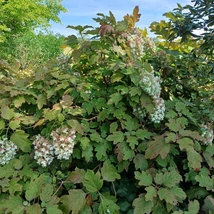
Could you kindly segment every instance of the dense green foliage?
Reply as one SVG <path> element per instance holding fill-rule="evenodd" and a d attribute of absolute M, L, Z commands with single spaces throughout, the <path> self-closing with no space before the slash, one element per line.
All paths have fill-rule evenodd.
<path fill-rule="evenodd" d="M 40 27 L 48 27 L 51 20 L 55 22 L 61 22 L 58 16 L 60 12 L 66 12 L 65 8 L 61 5 L 61 0 L 18 0 L 20 1 L 14 0 L 0 0 L 0 42 L 8 39 L 9 37 L 18 33 L 25 32 Z"/>
<path fill-rule="evenodd" d="M 60 35 L 54 35 L 53 33 L 49 32 L 44 33 L 40 32 L 41 33 L 36 34 L 30 31 L 24 33 L 20 33 L 16 35 L 14 35 L 7 39 L 4 43 L 0 43 L 0 50 L 1 48 L 0 59 L 5 60 L 14 66 L 18 70 L 35 70 L 48 62 L 53 59 L 59 56 L 62 52 L 61 46 L 65 41 L 64 37 Z"/>
<path fill-rule="evenodd" d="M 166 22 L 153 23 L 151 27 L 162 36 L 162 40 L 155 45 L 152 39 L 147 37 L 146 32 L 134 27 L 140 16 L 137 6 L 131 15 L 124 16 L 124 20 L 117 22 L 111 12 L 108 17 L 100 13 L 94 20 L 102 24 L 100 30 L 86 26 L 68 26 L 77 30 L 80 34 L 93 39 L 80 41 L 73 35 L 67 38 L 66 44 L 72 48 L 71 54 L 63 57 L 62 61 L 56 60 L 36 70 L 30 78 L 13 71 L 10 66 L 1 62 L 0 94 L 0 165 L 0 213 L 25 213 L 29 214 L 40 213 L 59 213 L 88 214 L 92 213 L 109 214 L 124 213 L 128 214 L 159 213 L 190 214 L 205 213 L 212 214 L 214 210 L 213 194 L 214 190 L 214 181 L 213 170 L 214 166 L 213 125 L 214 120 L 213 93 L 213 62 L 210 56 L 200 52 L 200 41 L 188 40 L 184 43 L 175 40 L 171 41 L 165 31 L 159 31 Z"/>

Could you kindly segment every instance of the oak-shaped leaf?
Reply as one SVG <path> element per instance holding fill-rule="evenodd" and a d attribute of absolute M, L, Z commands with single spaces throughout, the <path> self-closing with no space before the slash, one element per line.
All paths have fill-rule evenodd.
<path fill-rule="evenodd" d="M 75 168 L 75 170 L 71 172 L 70 173 L 68 176 L 67 181 L 70 181 L 75 184 L 80 183 L 85 179 L 85 170 L 83 169 Z"/>
<path fill-rule="evenodd" d="M 61 209 L 62 207 L 63 213 L 68 214 L 72 211 L 72 214 L 78 214 L 81 209 L 85 206 L 86 201 L 85 196 L 86 198 L 86 193 L 84 192 L 80 189 L 73 189 L 69 191 L 69 195 L 65 195 L 61 196 L 60 201 L 62 204 Z"/>
<path fill-rule="evenodd" d="M 153 197 L 154 199 L 157 195 L 157 190 L 154 188 L 156 187 L 150 186 L 149 186 L 144 189 L 148 192 L 145 194 L 145 200 L 148 201 L 153 201 Z"/>
<path fill-rule="evenodd" d="M 124 140 L 124 136 L 123 132 L 119 131 L 116 131 L 114 132 L 106 138 L 108 141 L 113 141 L 114 144 L 116 144 L 120 142 L 123 142 Z"/>
<path fill-rule="evenodd" d="M 190 201 L 188 205 L 188 212 L 185 212 L 185 214 L 198 214 L 199 213 L 200 205 L 198 201 L 196 200 L 192 201 Z"/>
<path fill-rule="evenodd" d="M 182 182 L 182 177 L 177 171 L 173 170 L 169 172 L 165 172 L 163 176 L 163 184 L 167 187 L 175 187 L 177 183 L 178 184 L 181 180 Z"/>
<path fill-rule="evenodd" d="M 202 174 L 201 172 L 200 174 L 195 176 L 195 179 L 198 183 L 199 181 L 199 186 L 204 187 L 209 191 L 209 190 L 214 191 L 214 177 L 211 178 L 210 176 Z"/>
<path fill-rule="evenodd" d="M 117 173 L 117 169 L 111 164 L 110 160 L 106 160 L 104 163 L 102 168 L 101 169 L 101 174 L 103 178 L 103 180 L 110 182 L 112 182 L 116 180 L 116 179 L 120 179 L 120 177 L 121 179 L 120 174 Z"/>
<path fill-rule="evenodd" d="M 83 182 L 84 187 L 91 193 L 96 192 L 97 192 L 102 188 L 103 184 L 103 180 L 101 180 L 98 174 L 93 174 L 95 173 L 91 170 L 87 170 L 86 174 L 85 175 L 85 180 Z"/>
<path fill-rule="evenodd" d="M 151 141 L 148 143 L 148 147 L 145 153 L 145 158 L 149 159 L 153 159 L 157 157 L 159 155 L 160 155 L 162 159 L 166 158 L 166 157 L 170 151 L 171 146 L 169 146 L 171 145 L 165 142 L 165 139 L 163 135 L 159 135 L 161 136 L 155 136 L 153 141 Z"/>
<path fill-rule="evenodd" d="M 29 139 L 28 138 L 29 135 L 25 133 L 25 132 L 21 130 L 18 130 L 12 134 L 10 138 L 11 141 L 19 147 L 17 148 L 19 148 L 24 152 L 30 152 L 31 150 L 31 143 Z"/>
<path fill-rule="evenodd" d="M 138 184 L 141 186 L 150 186 L 152 183 L 152 177 L 149 173 L 145 172 L 144 171 L 140 173 L 141 172 L 136 171 L 135 174 L 135 178 L 140 181 L 139 182 Z"/>
<path fill-rule="evenodd" d="M 116 201 L 114 197 L 113 196 L 105 195 L 100 195 L 100 204 L 98 208 L 98 210 L 99 214 L 103 214 L 112 213 L 119 214 L 119 211 L 120 207 L 115 203 Z"/>
<path fill-rule="evenodd" d="M 134 210 L 134 214 L 150 214 L 152 211 L 152 209 L 154 205 L 153 201 L 146 201 L 145 196 L 145 194 L 140 194 L 142 195 L 138 195 L 140 196 L 134 200 L 132 206 L 133 204 Z"/>

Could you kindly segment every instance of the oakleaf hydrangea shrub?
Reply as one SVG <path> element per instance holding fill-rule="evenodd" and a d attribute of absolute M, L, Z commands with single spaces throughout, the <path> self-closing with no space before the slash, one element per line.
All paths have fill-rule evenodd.
<path fill-rule="evenodd" d="M 192 52 L 187 52 L 174 46 L 177 51 L 167 50 L 169 44 L 163 47 L 161 41 L 154 43 L 153 39 L 149 38 L 145 30 L 138 29 L 134 24 L 141 18 L 137 6 L 131 15 L 126 15 L 123 20 L 117 22 L 111 11 L 109 15 L 99 14 L 94 20 L 101 24 L 100 29 L 89 26 L 67 26 L 69 28 L 77 30 L 81 40 L 74 35 L 68 36 L 66 45 L 73 49 L 66 58 L 66 66 L 56 66 L 60 59 L 37 70 L 32 77 L 20 79 L 13 73 L 13 80 L 5 74 L 0 89 L 0 129 L 1 135 L 7 134 L 8 139 L 2 140 L 0 158 L 5 157 L 7 152 L 6 148 L 14 144 L 16 155 L 10 157 L 10 161 L 0 167 L 0 213 L 31 213 L 35 211 L 39 213 L 96 213 L 100 214 L 113 213 L 135 214 L 160 213 L 213 213 L 213 207 L 213 107 L 207 101 L 204 105 L 204 100 L 212 100 L 209 93 L 201 87 L 195 87 L 201 80 L 193 77 L 194 87 L 186 88 L 185 84 L 193 70 L 201 70 L 201 60 L 190 57 Z"/>

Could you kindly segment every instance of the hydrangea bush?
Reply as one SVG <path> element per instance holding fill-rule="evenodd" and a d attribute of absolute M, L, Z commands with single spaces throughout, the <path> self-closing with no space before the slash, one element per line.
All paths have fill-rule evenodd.
<path fill-rule="evenodd" d="M 0 173 L 0 213 L 27 213 L 86 214 L 95 213 L 104 214 L 109 213 L 114 214 L 118 213 L 135 214 L 152 213 L 156 214 L 165 213 L 183 214 L 212 213 L 214 209 L 213 195 L 213 157 L 214 153 L 213 138 L 213 106 L 209 104 L 208 100 L 213 101 L 209 93 L 203 90 L 204 85 L 198 86 L 200 78 L 194 77 L 195 88 L 190 88 L 189 92 L 185 91 L 193 67 L 201 69 L 201 64 L 197 62 L 191 63 L 190 53 L 180 50 L 179 54 L 168 51 L 148 37 L 145 30 L 139 30 L 134 24 L 139 21 L 140 15 L 136 6 L 132 14 L 124 16 L 124 20 L 117 22 L 111 12 L 106 16 L 100 13 L 94 20 L 102 24 L 100 28 L 94 28 L 90 26 L 67 26 L 78 31 L 83 39 L 78 39 L 75 35 L 68 36 L 66 45 L 73 50 L 63 63 L 63 66 L 59 65 L 59 59 L 38 70 L 29 78 L 17 78 L 15 72 L 11 77 L 9 67 L 0 66 L 2 72 L 0 94 L 0 129 L 2 137 L 0 143 L 0 158 L 1 162 Z M 198 91 L 197 97 L 194 90 Z"/>

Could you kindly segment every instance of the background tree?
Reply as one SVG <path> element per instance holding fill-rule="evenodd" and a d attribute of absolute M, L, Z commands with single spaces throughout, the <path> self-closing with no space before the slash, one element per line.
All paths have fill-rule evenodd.
<path fill-rule="evenodd" d="M 12 35 L 22 32 L 25 32 L 40 27 L 48 27 L 51 20 L 55 22 L 60 22 L 58 15 L 61 12 L 65 12 L 66 10 L 62 5 L 60 0 L 22 0 L 18 1 L 14 0 L 0 0 L 0 43 Z"/>

